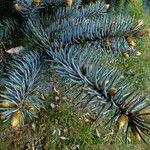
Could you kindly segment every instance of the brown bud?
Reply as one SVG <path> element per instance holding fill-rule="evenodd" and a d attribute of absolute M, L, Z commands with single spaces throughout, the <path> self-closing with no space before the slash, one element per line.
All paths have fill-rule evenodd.
<path fill-rule="evenodd" d="M 27 109 L 32 112 L 36 112 L 37 110 L 35 106 L 31 103 L 27 103 L 26 106 Z"/>
<path fill-rule="evenodd" d="M 124 54 L 123 52 L 123 57 L 127 59 L 128 57 L 129 59 L 129 55 L 126 51 Z"/>
<path fill-rule="evenodd" d="M 38 6 L 40 4 L 41 0 L 33 0 L 33 2 L 34 6 Z"/>
<path fill-rule="evenodd" d="M 72 6 L 73 2 L 73 0 L 66 0 L 67 7 L 68 5 L 69 7 Z"/>
<path fill-rule="evenodd" d="M 16 11 L 18 12 L 22 11 L 20 10 L 22 9 L 20 4 L 16 3 L 14 6 Z"/>
<path fill-rule="evenodd" d="M 122 129 L 128 120 L 128 117 L 126 115 L 122 114 L 123 115 L 119 116 L 117 123 L 118 129 Z"/>
<path fill-rule="evenodd" d="M 116 92 L 117 94 L 117 89 L 115 88 L 111 88 L 109 92 L 108 91 L 108 95 L 113 96 L 115 96 Z"/>
<path fill-rule="evenodd" d="M 12 128 L 18 127 L 20 123 L 22 115 L 22 112 L 20 111 L 16 111 L 18 112 L 14 112 L 12 116 L 11 121 L 10 123 Z"/>
<path fill-rule="evenodd" d="M 1 102 L 0 105 L 0 107 L 11 108 L 17 107 L 17 105 L 13 103 L 7 102 Z"/>
<path fill-rule="evenodd" d="M 131 37 L 132 35 L 132 33 L 127 33 L 126 32 L 125 37 Z"/>
<path fill-rule="evenodd" d="M 137 45 L 136 44 L 133 38 L 129 37 L 127 37 L 127 41 L 130 47 L 133 48 Z"/>
<path fill-rule="evenodd" d="M 105 43 L 107 48 L 110 47 L 111 43 L 110 44 L 110 39 L 108 38 L 107 37 Z"/>
<path fill-rule="evenodd" d="M 38 91 L 34 91 L 31 93 L 39 96 L 41 96 L 41 93 Z"/>

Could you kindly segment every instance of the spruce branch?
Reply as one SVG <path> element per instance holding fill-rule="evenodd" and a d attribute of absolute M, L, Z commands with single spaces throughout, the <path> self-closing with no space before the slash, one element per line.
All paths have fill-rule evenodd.
<path fill-rule="evenodd" d="M 81 4 L 81 0 L 45 0 L 42 2 L 48 5 L 55 6 L 62 6 L 63 4 L 68 6 L 72 6 L 73 3 L 73 5 L 77 5 Z"/>
<path fill-rule="evenodd" d="M 27 23 L 27 24 L 24 25 L 25 31 L 24 31 L 26 35 L 29 39 L 29 41 L 31 41 L 40 47 L 44 48 L 49 49 L 49 45 L 56 39 L 56 41 L 58 37 L 55 36 L 55 32 L 61 32 L 62 29 L 66 28 L 71 25 L 72 27 L 74 21 L 76 25 L 76 26 L 82 24 L 83 21 L 86 21 L 86 19 L 100 17 L 100 16 L 105 14 L 106 12 L 104 3 L 100 2 L 85 7 L 81 5 L 80 9 L 79 9 L 75 7 L 67 8 L 61 8 L 53 11 L 52 15 L 45 14 L 41 16 L 36 16 L 36 18 L 29 19 Z M 76 19 L 76 20 L 74 19 L 75 17 Z"/>
<path fill-rule="evenodd" d="M 78 99 L 77 103 L 81 105 L 81 107 L 85 109 L 89 109 L 95 113 L 97 121 L 99 121 L 103 118 L 107 116 L 109 119 L 107 123 L 111 128 L 114 122 L 116 122 L 118 131 L 117 136 L 120 131 L 124 130 L 126 137 L 126 143 L 128 143 L 128 137 L 129 127 L 131 130 L 133 135 L 135 135 L 140 141 L 141 139 L 145 142 L 143 135 L 149 136 L 148 131 L 149 133 L 150 127 L 150 106 L 146 100 L 148 95 L 142 97 L 138 90 L 128 92 L 130 89 L 130 84 L 125 84 L 121 76 L 116 69 L 110 67 L 110 59 L 105 59 L 105 61 L 99 61 L 104 58 L 101 52 L 99 51 L 87 49 L 83 51 L 78 49 L 82 49 L 80 47 L 73 46 L 70 48 L 66 47 L 65 49 L 58 51 L 52 50 L 49 54 L 52 58 L 54 63 L 51 68 L 56 70 L 56 76 L 61 77 L 65 84 L 73 85 L 68 90 L 68 92 L 71 92 L 71 95 L 77 95 L 73 98 L 76 100 Z"/>
<path fill-rule="evenodd" d="M 74 18 L 82 20 L 83 19 L 88 19 L 97 18 L 101 16 L 106 14 L 107 10 L 105 3 L 103 1 L 99 1 L 99 2 L 92 4 L 87 5 L 86 7 L 82 5 L 81 6 L 77 8 L 78 7 L 67 7 L 61 8 L 61 7 L 56 10 L 54 8 L 54 12 L 52 12 L 53 16 L 52 16 L 55 21 L 59 20 L 61 24 L 61 20 L 65 19 L 66 17 L 69 18 Z M 50 17 L 49 15 L 48 17 Z"/>
<path fill-rule="evenodd" d="M 0 105 L 2 112 L 6 119 L 3 121 L 7 122 L 11 122 L 11 126 L 13 127 L 17 127 L 19 125 L 24 123 L 25 116 L 27 116 L 31 117 L 35 116 L 36 111 L 40 109 L 41 105 L 41 101 L 40 100 L 36 94 L 34 94 L 37 89 L 39 82 L 38 78 L 40 69 L 42 65 L 43 61 L 43 59 L 40 54 L 36 52 L 31 52 L 29 50 L 27 54 L 27 52 L 23 52 L 17 56 L 14 60 L 10 61 L 9 65 L 6 68 L 6 72 L 3 77 L 2 82 L 4 86 L 4 91 L 2 91 L 0 95 L 1 99 Z"/>
<path fill-rule="evenodd" d="M 100 13 L 96 16 L 94 10 L 95 9 L 94 4 L 92 4 L 93 8 L 87 6 L 80 8 L 71 8 L 68 12 L 73 11 L 68 15 L 63 14 L 68 11 L 64 8 L 61 15 L 61 11 L 55 12 L 59 16 L 58 18 L 54 17 L 54 18 L 48 16 L 44 17 L 38 16 L 39 19 L 35 18 L 29 19 L 25 27 L 25 33 L 28 39 L 43 49 L 48 49 L 56 39 L 59 43 L 63 43 L 64 45 L 69 44 L 71 45 L 76 44 L 81 44 L 87 42 L 93 42 L 98 41 L 101 46 L 102 47 L 107 50 L 111 50 L 115 52 L 119 52 L 123 53 L 127 51 L 133 51 L 136 45 L 135 40 L 138 36 L 140 31 L 143 29 L 144 25 L 142 20 L 135 21 L 135 18 L 128 18 L 121 16 L 111 18 L 110 16 L 105 13 L 104 9 L 105 5 L 99 2 L 96 6 L 100 5 L 97 10 Z"/>
<path fill-rule="evenodd" d="M 16 0 L 14 6 L 15 10 L 19 13 L 24 17 L 27 18 L 32 16 L 39 12 L 42 8 L 50 7 L 53 6 L 53 7 L 56 6 L 60 6 L 64 5 L 69 6 L 75 5 L 76 6 L 80 4 L 82 2 L 79 0 L 68 0 L 70 1 L 66 0 Z"/>
<path fill-rule="evenodd" d="M 14 6 L 14 10 L 15 8 L 16 12 L 20 13 L 22 16 L 22 17 L 26 18 L 30 17 L 34 15 L 38 12 L 43 8 L 43 3 L 40 2 L 40 0 L 16 0 Z"/>

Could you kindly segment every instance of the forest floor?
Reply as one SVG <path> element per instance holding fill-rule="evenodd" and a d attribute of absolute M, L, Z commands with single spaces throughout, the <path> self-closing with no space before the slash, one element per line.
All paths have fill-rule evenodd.
<path fill-rule="evenodd" d="M 45 106 L 35 120 L 33 120 L 34 123 L 30 122 L 29 124 L 22 127 L 17 131 L 11 129 L 5 128 L 0 125 L 1 130 L 0 137 L 0 150 L 24 150 L 28 149 L 37 150 L 84 150 L 126 150 L 124 149 L 133 150 L 147 150 L 149 149 L 143 142 L 135 140 L 132 137 L 127 140 L 131 141 L 127 147 L 125 144 L 124 136 L 120 135 L 117 139 L 114 138 L 115 130 L 107 128 L 106 129 L 104 125 L 106 121 L 104 120 L 98 123 L 96 123 L 92 115 L 93 114 L 85 114 L 79 109 L 71 105 L 69 100 L 64 97 L 59 97 L 55 92 L 51 92 L 46 99 Z M 142 94 L 150 92 L 150 36 L 149 38 L 139 39 L 136 41 L 137 45 L 137 50 L 142 54 L 139 56 L 132 56 L 125 61 L 126 65 L 120 64 L 118 68 L 122 71 L 121 72 L 129 74 L 127 78 L 127 82 L 132 82 L 135 87 L 141 90 Z M 141 0 L 133 0 L 130 5 L 129 12 L 130 16 L 134 16 L 139 19 L 142 19 L 146 24 L 146 28 L 150 28 L 150 15 L 146 14 L 143 10 Z M 148 139 L 150 143 L 150 139 Z"/>

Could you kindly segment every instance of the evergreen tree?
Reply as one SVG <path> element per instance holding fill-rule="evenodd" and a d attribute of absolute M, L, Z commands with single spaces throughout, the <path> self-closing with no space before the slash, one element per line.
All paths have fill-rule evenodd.
<path fill-rule="evenodd" d="M 43 105 L 40 97 L 42 80 L 41 79 L 43 74 L 41 70 L 46 68 L 50 69 L 50 73 L 47 71 L 48 76 L 52 74 L 60 80 L 59 86 L 64 85 L 68 85 L 65 94 L 70 94 L 76 104 L 80 105 L 84 110 L 89 109 L 94 113 L 98 121 L 107 116 L 108 120 L 107 125 L 111 127 L 114 122 L 116 122 L 118 131 L 116 134 L 117 137 L 119 131 L 124 130 L 126 137 L 126 143 L 128 143 L 129 128 L 138 139 L 144 140 L 144 135 L 149 136 L 149 113 L 150 106 L 146 99 L 149 95 L 142 96 L 138 90 L 131 90 L 130 85 L 123 80 L 125 80 L 113 65 L 114 61 L 118 61 L 117 57 L 123 56 L 125 59 L 136 53 L 136 38 L 144 35 L 148 33 L 144 28 L 143 21 L 121 15 L 113 16 L 108 13 L 108 8 L 104 0 L 89 3 L 88 1 L 72 0 L 15 0 L 13 7 L 12 12 L 6 15 L 1 16 L 0 26 L 1 42 L 1 51 L 0 70 L 1 98 L 0 106 L 1 112 L 5 117 L 4 122 L 9 124 L 14 128 L 23 124 L 26 116 L 34 117 Z M 8 1 L 5 1 L 3 8 L 7 8 Z M 48 63 L 51 66 L 48 68 Z"/>

